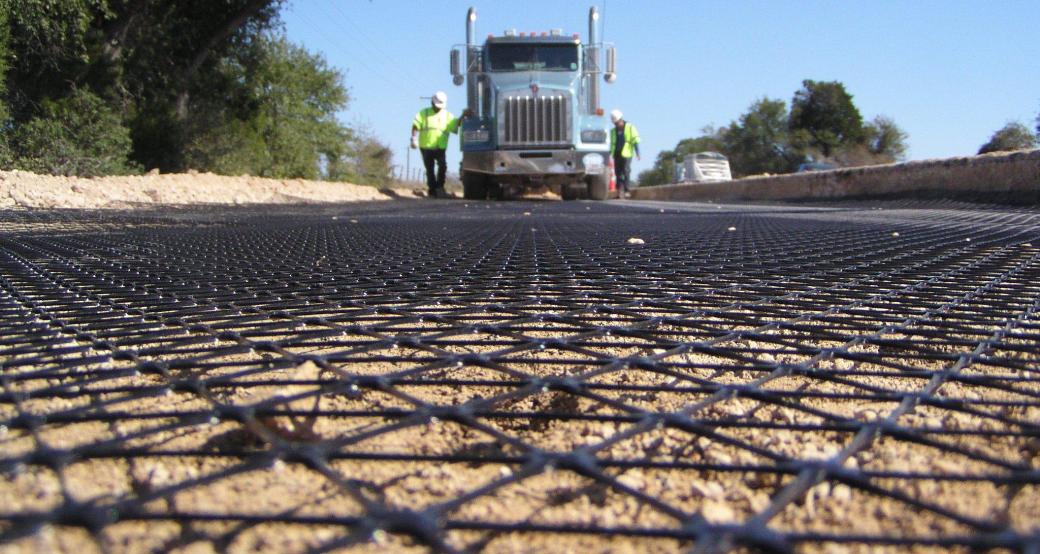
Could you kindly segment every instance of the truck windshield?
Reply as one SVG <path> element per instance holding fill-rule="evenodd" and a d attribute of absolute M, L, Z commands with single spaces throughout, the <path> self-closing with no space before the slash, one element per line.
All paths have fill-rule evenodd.
<path fill-rule="evenodd" d="M 495 44 L 488 47 L 488 63 L 490 71 L 526 71 L 535 70 L 576 71 L 578 67 L 578 46 L 571 44 Z"/>

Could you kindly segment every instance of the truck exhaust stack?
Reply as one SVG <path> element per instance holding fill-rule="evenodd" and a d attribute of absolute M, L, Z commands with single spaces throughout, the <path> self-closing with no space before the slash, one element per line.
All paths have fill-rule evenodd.
<path fill-rule="evenodd" d="M 466 42 L 467 108 L 475 113 L 478 107 L 477 104 L 478 81 L 474 72 L 474 68 L 479 53 L 479 49 L 475 42 L 475 24 L 477 17 L 475 8 L 470 7 L 467 14 L 466 27 Z"/>
<path fill-rule="evenodd" d="M 588 103 L 590 114 L 596 114 L 600 108 L 600 91 L 597 76 L 599 72 L 599 46 L 600 42 L 598 21 L 599 15 L 597 7 L 592 6 L 589 11 L 588 26 L 589 24 L 588 40 L 586 62 L 586 70 L 588 81 Z"/>

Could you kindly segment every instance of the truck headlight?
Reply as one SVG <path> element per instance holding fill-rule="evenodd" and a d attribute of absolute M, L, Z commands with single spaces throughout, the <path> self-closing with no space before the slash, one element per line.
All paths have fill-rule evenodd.
<path fill-rule="evenodd" d="M 466 142 L 488 142 L 490 138 L 490 132 L 486 129 L 475 130 L 465 131 L 463 134 L 463 140 Z"/>
<path fill-rule="evenodd" d="M 581 141 L 587 143 L 605 143 L 607 136 L 606 131 L 602 130 L 583 130 L 581 133 Z"/>
<path fill-rule="evenodd" d="M 597 174 L 603 171 L 604 163 L 604 159 L 602 155 L 597 153 L 590 153 L 583 156 L 582 161 L 586 173 L 591 174 Z"/>

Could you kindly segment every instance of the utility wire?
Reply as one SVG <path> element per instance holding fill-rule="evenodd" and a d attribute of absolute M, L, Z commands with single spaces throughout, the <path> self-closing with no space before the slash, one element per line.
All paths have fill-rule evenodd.
<path fill-rule="evenodd" d="M 372 39 L 339 5 L 335 0 L 332 0 L 330 3 L 334 9 L 353 30 L 362 40 L 357 42 L 361 47 L 365 49 L 368 53 L 380 58 L 394 68 L 406 81 L 414 83 L 420 81 L 395 58 L 377 46 L 379 42 Z"/>
<path fill-rule="evenodd" d="M 365 62 L 363 57 L 357 56 L 343 47 L 341 42 L 330 37 L 306 15 L 302 12 L 298 12 L 301 18 L 309 28 L 342 53 L 345 54 L 347 59 L 356 63 L 367 70 L 372 74 L 385 82 L 395 88 L 396 92 L 402 92 L 410 88 L 406 83 L 400 82 L 375 68 Z"/>

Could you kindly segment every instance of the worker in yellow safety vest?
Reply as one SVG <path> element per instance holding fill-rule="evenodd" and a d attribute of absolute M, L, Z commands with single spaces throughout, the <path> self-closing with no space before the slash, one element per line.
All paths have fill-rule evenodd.
<path fill-rule="evenodd" d="M 640 139 L 639 134 L 635 126 L 624 119 L 621 111 L 616 109 L 611 111 L 610 116 L 615 128 L 610 134 L 610 150 L 613 155 L 615 175 L 619 194 L 623 197 L 628 197 L 630 188 L 631 159 L 633 155 L 640 160 L 639 145 Z"/>
<path fill-rule="evenodd" d="M 455 117 L 446 109 L 447 95 L 442 91 L 436 91 L 431 100 L 431 106 L 420 110 L 413 119 L 411 137 L 411 148 L 420 150 L 425 168 L 428 188 L 430 197 L 439 198 L 449 197 L 444 188 L 446 172 L 446 150 L 451 132 L 457 134 L 461 119 Z M 464 119 L 468 114 L 468 110 L 462 114 Z M 434 173 L 435 162 L 437 167 Z"/>

